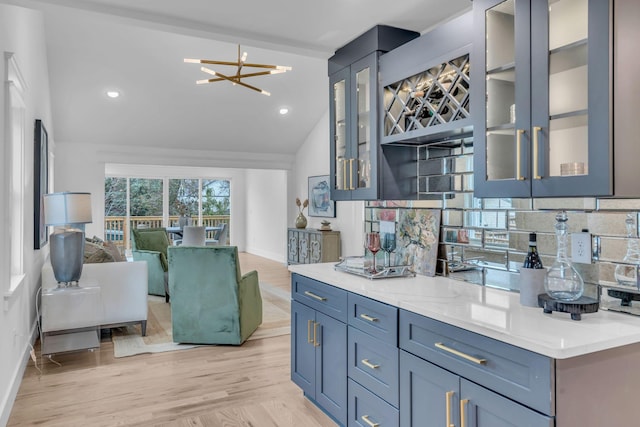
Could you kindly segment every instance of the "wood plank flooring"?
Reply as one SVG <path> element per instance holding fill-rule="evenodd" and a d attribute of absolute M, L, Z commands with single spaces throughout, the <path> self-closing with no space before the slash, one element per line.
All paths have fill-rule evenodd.
<path fill-rule="evenodd" d="M 111 341 L 102 341 L 99 351 L 71 353 L 54 357 L 62 366 L 38 358 L 38 365 L 42 365 L 42 376 L 29 362 L 7 426 L 99 426 L 270 427 L 334 427 L 335 423 L 303 397 L 301 390 L 290 381 L 290 336 L 248 341 L 240 347 L 226 346 L 203 347 L 181 351 L 140 355 L 115 360 Z M 242 271 L 258 270 L 260 280 L 290 291 L 290 277 L 285 265 L 252 255 L 240 253 Z"/>

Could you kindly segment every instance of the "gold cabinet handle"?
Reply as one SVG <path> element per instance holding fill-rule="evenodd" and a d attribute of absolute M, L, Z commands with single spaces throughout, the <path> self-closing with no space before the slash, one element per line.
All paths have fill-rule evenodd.
<path fill-rule="evenodd" d="M 360 417 L 368 426 L 373 427 L 378 427 L 381 425 L 378 423 L 376 423 L 370 420 L 369 415 L 364 415 Z"/>
<path fill-rule="evenodd" d="M 308 320 L 308 343 L 313 343 L 313 340 L 311 336 L 311 326 L 313 322 L 314 324 L 313 320 Z"/>
<path fill-rule="evenodd" d="M 539 152 L 538 153 L 539 145 L 538 137 L 543 127 L 535 126 L 533 128 L 533 154 L 532 152 L 533 158 L 533 175 L 534 179 L 538 180 L 542 178 L 539 174 L 538 166 L 538 162 Z"/>
<path fill-rule="evenodd" d="M 353 186 L 353 163 L 355 159 L 351 158 L 350 160 L 349 158 L 349 178 L 350 182 L 349 189 L 351 190 L 355 190 L 355 188 Z"/>
<path fill-rule="evenodd" d="M 304 294 L 319 301 L 326 301 L 326 298 L 319 296 L 309 291 L 305 291 Z"/>
<path fill-rule="evenodd" d="M 313 343 L 314 347 L 319 347 L 320 345 L 320 343 L 318 339 L 316 338 L 318 337 L 317 328 L 319 324 L 318 322 L 314 322 L 313 333 Z"/>
<path fill-rule="evenodd" d="M 456 350 L 452 348 L 448 347 L 443 344 L 439 342 L 438 342 L 433 345 L 438 348 L 445 351 L 465 359 L 475 363 L 483 365 L 487 363 L 486 359 L 482 359 L 474 357 Z"/>
<path fill-rule="evenodd" d="M 451 401 L 453 397 L 455 392 L 453 391 L 449 391 L 447 392 L 446 393 L 446 426 L 444 427 L 455 427 L 455 426 L 451 421 Z"/>
<path fill-rule="evenodd" d="M 517 180 L 523 180 L 526 178 L 522 175 L 521 170 L 521 142 L 522 136 L 525 132 L 525 130 L 521 129 L 517 129 L 516 134 L 516 170 Z"/>
<path fill-rule="evenodd" d="M 360 361 L 362 362 L 361 363 L 366 366 L 370 368 L 371 369 L 376 369 L 380 367 L 380 365 L 371 363 L 368 359 L 364 359 Z"/>
<path fill-rule="evenodd" d="M 378 318 L 373 317 L 366 314 L 360 314 L 360 317 L 370 322 L 375 322 L 379 320 Z"/>
<path fill-rule="evenodd" d="M 466 408 L 467 404 L 469 401 L 469 399 L 462 399 L 460 402 L 460 418 L 461 416 L 460 423 L 461 427 L 465 427 L 466 425 Z"/>

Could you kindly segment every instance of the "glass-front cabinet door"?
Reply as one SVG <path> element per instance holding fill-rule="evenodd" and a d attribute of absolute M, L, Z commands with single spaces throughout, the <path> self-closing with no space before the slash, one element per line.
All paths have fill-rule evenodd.
<path fill-rule="evenodd" d="M 478 92 L 474 135 L 476 195 L 480 197 L 534 197 L 608 195 L 612 192 L 610 173 L 611 156 L 609 130 L 609 115 L 610 107 L 608 2 L 593 0 L 479 0 L 474 3 L 474 19 L 479 43 L 475 50 L 479 71 L 472 86 Z"/>
<path fill-rule="evenodd" d="M 333 200 L 358 200 L 375 199 L 377 195 L 377 152 L 378 148 L 377 133 L 377 62 L 378 54 L 375 52 L 330 76 L 330 128 L 332 141 L 331 150 L 331 170 L 330 179 L 332 187 L 331 195 Z"/>
<path fill-rule="evenodd" d="M 332 194 L 337 192 L 334 190 L 343 191 L 349 191 L 348 165 L 347 136 L 347 114 L 350 104 L 350 97 L 348 96 L 349 76 L 349 68 L 345 68 L 330 77 L 330 133 L 332 137 L 331 146 L 331 167 L 332 173 L 330 179 L 332 186 Z"/>

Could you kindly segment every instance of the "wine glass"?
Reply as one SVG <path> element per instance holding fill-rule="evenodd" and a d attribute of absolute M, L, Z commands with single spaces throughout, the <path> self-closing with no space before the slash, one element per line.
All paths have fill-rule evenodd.
<path fill-rule="evenodd" d="M 385 253 L 385 267 L 391 267 L 390 256 L 391 252 L 393 252 L 396 248 L 396 238 L 395 233 L 383 233 L 381 240 L 381 248 Z"/>
<path fill-rule="evenodd" d="M 371 252 L 373 256 L 373 261 L 372 266 L 371 273 L 377 273 L 376 266 L 376 254 L 380 249 L 380 237 L 379 233 L 375 232 L 366 233 L 366 246 Z"/>

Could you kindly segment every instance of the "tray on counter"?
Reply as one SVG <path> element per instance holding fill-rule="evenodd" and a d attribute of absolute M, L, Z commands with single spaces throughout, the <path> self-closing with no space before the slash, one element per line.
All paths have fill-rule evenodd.
<path fill-rule="evenodd" d="M 417 274 L 412 270 L 410 265 L 395 265 L 383 268 L 377 268 L 375 273 L 370 271 L 370 265 L 364 262 L 364 257 L 349 257 L 334 266 L 334 270 L 356 275 L 370 279 L 380 279 L 402 277 L 413 277 Z"/>

